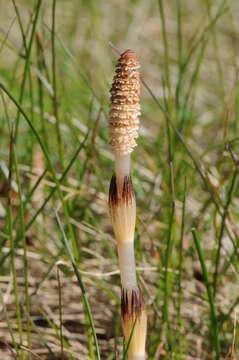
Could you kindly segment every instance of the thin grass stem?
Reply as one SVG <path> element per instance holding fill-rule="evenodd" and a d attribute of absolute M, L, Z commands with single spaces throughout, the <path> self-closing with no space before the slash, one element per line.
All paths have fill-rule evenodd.
<path fill-rule="evenodd" d="M 204 252 L 201 246 L 201 245 L 197 232 L 195 228 L 192 228 L 192 233 L 194 241 L 195 246 L 197 251 L 204 279 L 207 292 L 210 311 L 211 326 L 211 330 L 212 334 L 214 348 L 216 356 L 216 360 L 219 360 L 221 355 L 221 349 L 219 336 L 218 323 L 216 312 L 215 301 L 213 294 L 213 293 L 209 279 L 207 268 L 206 266 Z"/>
<path fill-rule="evenodd" d="M 19 100 L 19 104 L 21 104 L 23 100 L 28 71 L 30 63 L 30 59 L 33 42 L 33 41 L 35 34 L 36 26 L 40 11 L 42 0 L 38 0 L 35 10 L 35 16 L 33 20 L 32 29 L 30 37 L 29 43 L 26 49 L 24 70 L 23 75 L 23 79 L 21 84 Z M 18 131 L 20 116 L 21 113 L 18 107 L 18 112 L 17 112 L 15 129 L 14 134 L 14 141 L 16 142 L 18 134 Z M 15 1 L 13 0 L 12 0 L 15 7 L 16 13 L 18 17 L 20 15 L 19 14 L 15 5 Z M 20 28 L 22 31 L 21 21 L 19 22 Z M 24 37 L 23 38 L 25 39 L 25 35 L 23 35 Z M 24 45 L 26 40 L 24 40 Z M 21 34 L 24 34 L 24 30 L 23 33 Z"/>
<path fill-rule="evenodd" d="M 63 157 L 63 147 L 61 134 L 60 127 L 60 123 L 58 111 L 58 107 L 57 86 L 56 65 L 55 41 L 55 31 L 56 9 L 56 0 L 52 0 L 52 29 L 51 34 L 52 56 L 52 71 L 53 93 L 53 111 L 56 122 L 56 129 L 57 139 L 59 158 L 60 162 L 61 170 L 64 168 Z"/>

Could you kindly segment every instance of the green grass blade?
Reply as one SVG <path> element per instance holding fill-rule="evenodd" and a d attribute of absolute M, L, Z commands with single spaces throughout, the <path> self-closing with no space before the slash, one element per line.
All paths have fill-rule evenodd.
<path fill-rule="evenodd" d="M 216 359 L 218 360 L 220 359 L 221 351 L 219 335 L 218 322 L 216 312 L 216 307 L 212 289 L 209 279 L 207 268 L 206 266 L 204 252 L 201 246 L 201 245 L 197 232 L 195 228 L 192 228 L 192 233 L 194 241 L 195 246 L 197 251 L 201 267 L 204 279 L 207 292 L 210 311 L 211 325 L 211 329 L 214 347 L 216 355 Z"/>

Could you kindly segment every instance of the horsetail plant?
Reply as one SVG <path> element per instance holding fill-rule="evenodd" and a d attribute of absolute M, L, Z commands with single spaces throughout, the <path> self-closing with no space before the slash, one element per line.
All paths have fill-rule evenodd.
<path fill-rule="evenodd" d="M 136 138 L 138 137 L 140 106 L 140 84 L 139 63 L 136 54 L 131 50 L 127 50 L 120 57 L 116 69 L 111 90 L 111 102 L 109 132 L 110 134 L 110 142 L 115 158 L 115 173 L 112 177 L 109 192 L 109 210 L 113 228 L 117 242 L 117 246 L 122 289 L 121 290 L 121 310 L 122 324 L 124 336 L 127 346 L 127 354 L 129 360 L 141 360 L 145 359 L 145 348 L 147 321 L 145 308 L 141 291 L 137 283 L 134 250 L 134 237 L 136 217 L 136 205 L 132 181 L 130 174 L 130 155 L 136 145 Z"/>

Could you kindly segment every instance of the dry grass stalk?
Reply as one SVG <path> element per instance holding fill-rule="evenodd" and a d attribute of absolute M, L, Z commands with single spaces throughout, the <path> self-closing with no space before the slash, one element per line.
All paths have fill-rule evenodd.
<path fill-rule="evenodd" d="M 122 291 L 121 304 L 121 310 L 123 330 L 126 343 L 130 340 L 128 351 L 128 360 L 145 359 L 145 347 L 147 320 L 142 294 L 140 289 L 137 283 L 134 250 L 134 238 L 136 215 L 136 205 L 132 181 L 130 175 L 130 155 L 136 145 L 136 139 L 138 135 L 140 108 L 140 84 L 139 63 L 136 55 L 132 50 L 128 50 L 121 55 L 118 62 L 111 90 L 110 135 L 110 141 L 115 157 L 115 174 L 111 180 L 109 195 L 109 206 L 112 224 L 117 242 Z"/>

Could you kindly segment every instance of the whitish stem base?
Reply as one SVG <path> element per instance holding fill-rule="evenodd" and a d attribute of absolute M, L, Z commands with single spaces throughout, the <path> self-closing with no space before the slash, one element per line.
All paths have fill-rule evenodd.
<path fill-rule="evenodd" d="M 134 290 L 137 288 L 136 269 L 135 263 L 134 248 L 134 243 L 133 239 L 128 240 L 130 241 L 123 241 L 119 243 L 118 244 L 118 252 L 119 264 L 121 280 L 122 288 L 129 290 L 131 289 Z"/>

